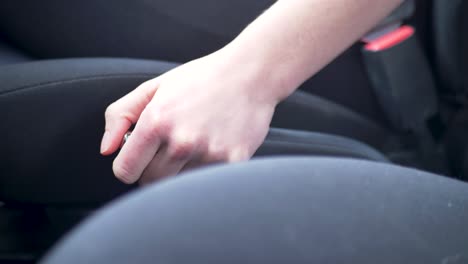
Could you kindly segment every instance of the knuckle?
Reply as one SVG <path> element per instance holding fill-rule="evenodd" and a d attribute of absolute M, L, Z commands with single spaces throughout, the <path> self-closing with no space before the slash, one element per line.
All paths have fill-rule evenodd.
<path fill-rule="evenodd" d="M 228 149 L 223 147 L 211 147 L 208 152 L 208 155 L 207 155 L 210 162 L 220 162 L 228 160 Z"/>
<path fill-rule="evenodd" d="M 110 105 L 106 108 L 105 113 L 105 117 L 106 119 L 110 118 L 114 116 L 116 112 L 116 107 L 115 103 L 114 103 Z"/>
<path fill-rule="evenodd" d="M 176 139 L 171 142 L 169 148 L 168 154 L 170 159 L 176 161 L 181 160 L 185 160 L 189 159 L 194 152 L 196 148 L 196 144 L 194 141 L 188 140 L 184 140 Z"/>
<path fill-rule="evenodd" d="M 136 116 L 130 112 L 122 111 L 117 102 L 115 102 L 107 107 L 104 114 L 106 120 L 116 119 L 121 120 L 126 120 L 131 123 L 135 123 L 132 121 L 135 120 Z"/>
<path fill-rule="evenodd" d="M 146 88 L 152 86 L 153 84 L 153 79 L 148 79 L 150 80 L 147 80 L 141 83 L 138 88 L 143 87 L 141 88 Z"/>
<path fill-rule="evenodd" d="M 153 79 L 148 79 L 148 80 L 141 82 L 132 92 L 139 89 L 146 89 L 150 87 L 151 85 L 151 80 Z"/>
<path fill-rule="evenodd" d="M 147 116 L 142 120 L 140 120 L 132 134 L 132 136 L 136 135 L 137 140 L 138 138 L 139 145 L 146 146 L 149 144 L 150 146 L 153 145 L 157 142 L 160 142 L 157 144 L 164 144 L 168 143 L 169 136 L 172 129 L 172 123 L 162 120 L 157 117 Z"/>
<path fill-rule="evenodd" d="M 248 148 L 240 147 L 230 153 L 228 157 L 228 161 L 229 163 L 246 161 L 250 159 L 251 155 L 249 150 Z"/>
<path fill-rule="evenodd" d="M 166 139 L 167 136 L 170 132 L 172 125 L 168 120 L 160 118 L 161 117 L 155 116 L 150 117 L 152 118 L 147 119 L 147 122 L 145 119 L 144 126 L 144 137 L 150 139 L 157 138 Z"/>
<path fill-rule="evenodd" d="M 139 180 L 139 184 L 143 186 L 153 182 L 157 180 L 158 179 L 157 174 L 153 171 L 149 170 L 145 170 L 140 179 Z"/>
<path fill-rule="evenodd" d="M 132 184 L 137 180 L 135 176 L 135 175 L 132 174 L 126 165 L 118 162 L 114 162 L 113 165 L 113 171 L 115 176 L 121 181 L 127 184 Z"/>

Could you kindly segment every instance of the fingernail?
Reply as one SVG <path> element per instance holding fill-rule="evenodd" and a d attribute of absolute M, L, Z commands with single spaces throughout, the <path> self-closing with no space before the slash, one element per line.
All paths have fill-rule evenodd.
<path fill-rule="evenodd" d="M 110 133 L 107 131 L 106 131 L 103 136 L 101 144 L 101 148 L 100 150 L 101 154 L 105 153 L 110 147 Z"/>

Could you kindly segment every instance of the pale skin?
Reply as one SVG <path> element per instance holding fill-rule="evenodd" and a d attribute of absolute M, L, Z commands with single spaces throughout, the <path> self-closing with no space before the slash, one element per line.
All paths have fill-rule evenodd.
<path fill-rule="evenodd" d="M 124 135 L 134 123 L 136 128 L 113 162 L 113 170 L 116 177 L 125 183 L 147 183 L 207 164 L 249 160 L 265 139 L 276 105 L 358 39 L 400 4 L 403 0 L 279 0 L 244 30 L 241 34 L 225 47 L 209 55 L 187 63 L 141 85 L 133 91 L 108 107 L 105 114 L 106 120 L 105 132 L 101 146 L 101 154 L 109 155 L 119 150 Z"/>

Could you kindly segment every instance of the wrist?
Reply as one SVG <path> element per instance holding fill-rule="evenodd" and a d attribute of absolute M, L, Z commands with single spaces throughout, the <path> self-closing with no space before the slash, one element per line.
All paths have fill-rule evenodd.
<path fill-rule="evenodd" d="M 219 51 L 222 55 L 223 59 L 229 68 L 234 70 L 238 74 L 244 75 L 240 78 L 247 81 L 248 85 L 245 85 L 248 94 L 260 100 L 272 103 L 276 105 L 287 97 L 300 85 L 301 81 L 296 80 L 294 75 L 289 72 L 290 68 L 275 59 L 274 56 L 270 56 L 257 47 L 247 44 L 241 42 L 236 39 Z"/>

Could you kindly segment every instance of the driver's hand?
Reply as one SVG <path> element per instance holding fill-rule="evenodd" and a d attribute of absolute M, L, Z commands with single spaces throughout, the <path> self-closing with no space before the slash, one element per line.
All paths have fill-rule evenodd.
<path fill-rule="evenodd" d="M 190 62 L 154 79 L 146 82 L 124 97 L 109 106 L 105 114 L 106 124 L 101 149 L 102 155 L 110 155 L 118 150 L 124 136 L 133 124 L 137 125 L 114 161 L 113 170 L 117 178 L 128 184 L 137 182 L 146 183 L 179 173 L 184 170 L 212 163 L 245 161 L 249 159 L 265 139 L 277 101 L 265 91 L 265 80 L 259 72 L 255 65 L 241 64 L 235 66 L 229 61 L 236 61 L 221 52 L 217 52 L 203 58 Z"/>

